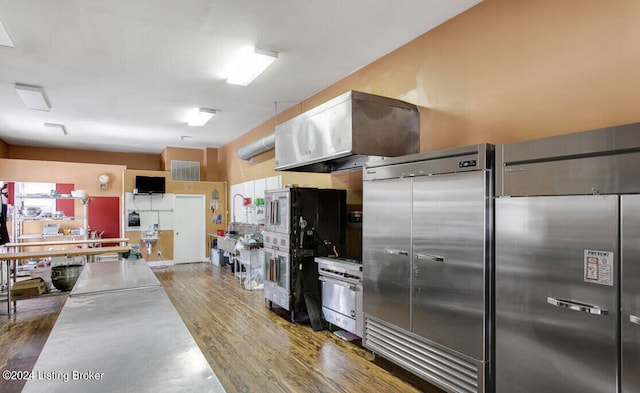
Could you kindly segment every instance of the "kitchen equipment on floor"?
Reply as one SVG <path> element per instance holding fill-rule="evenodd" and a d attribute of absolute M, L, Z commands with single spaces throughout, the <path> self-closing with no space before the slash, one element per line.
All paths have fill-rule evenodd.
<path fill-rule="evenodd" d="M 51 270 L 52 274 L 52 282 L 54 286 L 58 289 L 62 291 L 70 291 L 74 286 L 83 269 L 84 265 L 78 264 L 72 264 L 66 265 L 52 266 Z"/>
<path fill-rule="evenodd" d="M 362 309 L 363 305 L 362 284 L 363 272 L 362 263 L 358 261 L 339 258 L 321 257 L 316 257 L 315 260 L 318 265 L 319 278 L 322 284 L 322 310 L 326 321 L 359 337 L 363 337 L 363 320 Z"/>
<path fill-rule="evenodd" d="M 471 146 L 367 162 L 363 169 L 363 218 L 364 320 L 363 345 L 375 353 L 399 365 L 448 392 L 490 392 L 492 388 L 491 370 L 493 280 L 493 145 L 482 144 Z"/>
<path fill-rule="evenodd" d="M 293 187 L 265 191 L 265 202 L 266 210 L 265 231 L 263 235 L 265 262 L 264 283 L 264 294 L 270 308 L 275 304 L 290 312 L 291 320 L 296 321 L 296 314 L 307 314 L 315 330 L 323 329 L 323 325 L 317 264 L 313 258 L 317 256 L 342 255 L 345 249 L 346 227 L 346 190 Z"/>
<path fill-rule="evenodd" d="M 609 392 L 640 393 L 640 326 L 633 322 L 640 312 L 640 292 L 637 284 L 640 280 L 638 241 L 640 234 L 640 184 L 638 180 L 640 152 L 640 123 L 499 146 L 497 152 L 496 227 L 496 393 L 532 392 L 593 393 Z"/>

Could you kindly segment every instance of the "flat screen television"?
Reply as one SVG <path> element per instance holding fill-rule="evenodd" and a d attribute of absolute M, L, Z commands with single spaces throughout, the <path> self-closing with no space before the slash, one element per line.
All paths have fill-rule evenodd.
<path fill-rule="evenodd" d="M 136 176 L 135 187 L 139 194 L 165 194 L 165 177 L 140 176 Z"/>

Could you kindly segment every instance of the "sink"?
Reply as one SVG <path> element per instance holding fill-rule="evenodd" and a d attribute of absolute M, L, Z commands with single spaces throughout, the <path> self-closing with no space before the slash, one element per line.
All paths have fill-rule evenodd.
<path fill-rule="evenodd" d="M 217 248 L 230 253 L 235 253 L 235 247 L 237 242 L 237 238 L 229 237 L 230 236 L 227 236 L 223 237 L 219 237 L 217 241 Z"/>
<path fill-rule="evenodd" d="M 157 242 L 159 239 L 156 232 L 152 231 L 142 232 L 141 240 L 146 246 L 148 254 L 151 255 L 152 253 L 152 249 L 153 243 Z"/>
<path fill-rule="evenodd" d="M 146 243 L 147 242 L 151 243 L 156 242 L 157 242 L 159 238 L 158 237 L 156 232 L 154 231 L 143 231 L 141 235 L 141 241 Z"/>

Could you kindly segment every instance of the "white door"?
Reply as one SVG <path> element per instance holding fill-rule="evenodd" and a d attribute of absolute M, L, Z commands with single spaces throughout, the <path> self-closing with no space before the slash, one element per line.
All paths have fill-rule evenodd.
<path fill-rule="evenodd" d="M 176 195 L 174 209 L 174 263 L 204 262 L 205 258 L 205 195 Z"/>

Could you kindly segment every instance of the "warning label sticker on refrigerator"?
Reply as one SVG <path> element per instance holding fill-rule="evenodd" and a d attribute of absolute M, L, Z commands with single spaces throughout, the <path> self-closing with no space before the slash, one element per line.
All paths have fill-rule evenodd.
<path fill-rule="evenodd" d="M 584 250 L 584 281 L 597 284 L 613 286 L 614 264 L 614 252 L 592 250 Z"/>

